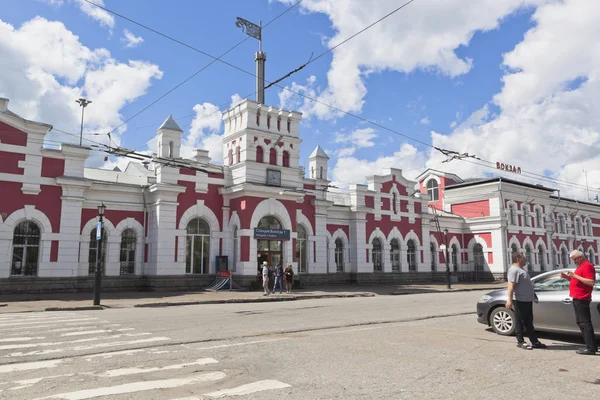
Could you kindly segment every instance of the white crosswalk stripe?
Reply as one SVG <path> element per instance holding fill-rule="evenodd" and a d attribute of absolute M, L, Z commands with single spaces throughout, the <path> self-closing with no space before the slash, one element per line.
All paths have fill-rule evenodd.
<path fill-rule="evenodd" d="M 7 314 L 0 316 L 0 398 L 47 400 L 82 400 L 106 398 L 110 396 L 135 400 L 147 398 L 148 394 L 160 392 L 161 399 L 199 400 L 236 397 L 292 387 L 287 383 L 255 375 L 252 368 L 245 379 L 238 366 L 232 368 L 221 364 L 214 354 L 237 344 L 208 346 L 195 348 L 179 345 L 169 345 L 170 338 L 161 336 L 102 320 L 102 316 L 64 313 L 38 313 L 33 315 Z M 54 359 L 41 361 L 41 357 Z"/>

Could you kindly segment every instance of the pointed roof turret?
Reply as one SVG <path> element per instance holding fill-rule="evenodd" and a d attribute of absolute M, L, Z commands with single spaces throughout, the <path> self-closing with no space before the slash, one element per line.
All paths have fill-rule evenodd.
<path fill-rule="evenodd" d="M 314 151 L 313 151 L 309 157 L 310 158 L 322 158 L 329 159 L 328 155 L 325 152 L 320 146 L 317 146 Z"/>
<path fill-rule="evenodd" d="M 178 125 L 172 116 L 173 115 L 169 115 L 168 117 L 163 123 L 158 130 L 170 130 L 174 131 L 183 132 L 183 131 Z"/>

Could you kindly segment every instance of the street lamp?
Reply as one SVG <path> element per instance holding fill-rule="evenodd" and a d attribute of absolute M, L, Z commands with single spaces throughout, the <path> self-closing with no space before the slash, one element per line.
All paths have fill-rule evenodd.
<path fill-rule="evenodd" d="M 87 100 L 84 98 L 80 98 L 75 102 L 77 103 L 81 106 L 82 110 L 81 124 L 80 137 L 80 146 L 82 146 L 82 135 L 83 127 L 84 115 L 84 111 L 86 106 L 92 103 L 92 101 Z"/>
<path fill-rule="evenodd" d="M 102 256 L 103 232 L 103 218 L 106 207 L 103 202 L 98 207 L 99 221 L 97 225 L 96 239 L 97 239 L 96 265 L 95 272 L 94 291 L 93 306 L 99 306 L 100 304 L 101 274 Z"/>
<path fill-rule="evenodd" d="M 445 239 L 445 251 L 446 271 L 447 289 L 451 289 L 451 277 L 449 261 L 449 255 L 448 236 L 448 232 L 449 234 L 448 228 L 444 229 Z"/>

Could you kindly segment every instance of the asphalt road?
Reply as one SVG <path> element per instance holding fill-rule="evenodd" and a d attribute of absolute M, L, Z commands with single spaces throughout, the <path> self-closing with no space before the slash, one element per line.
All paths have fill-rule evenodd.
<path fill-rule="evenodd" d="M 210 305 L 147 309 L 123 309 L 81 312 L 7 314 L 0 316 L 0 399 L 99 399 L 190 400 L 220 398 L 265 399 L 461 399 L 494 399 L 506 396 L 533 399 L 600 398 L 600 357 L 581 357 L 574 352 L 580 345 L 577 338 L 541 335 L 550 349 L 527 351 L 516 348 L 514 339 L 495 335 L 476 322 L 474 309 L 481 292 L 463 292 L 401 296 L 316 300 L 275 303 Z"/>

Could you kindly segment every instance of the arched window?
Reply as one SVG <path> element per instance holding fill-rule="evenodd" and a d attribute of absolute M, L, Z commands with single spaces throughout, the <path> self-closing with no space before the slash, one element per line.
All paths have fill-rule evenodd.
<path fill-rule="evenodd" d="M 519 252 L 518 246 L 514 243 L 511 246 L 511 253 L 515 253 Z M 512 254 L 511 255 L 512 257 Z"/>
<path fill-rule="evenodd" d="M 576 217 L 575 220 L 575 231 L 577 236 L 582 236 L 582 226 L 581 219 L 578 217 Z"/>
<path fill-rule="evenodd" d="M 523 212 L 524 226 L 529 227 L 531 226 L 530 221 L 530 213 L 529 206 L 525 204 L 525 209 L 524 207 Z"/>
<path fill-rule="evenodd" d="M 265 260 L 270 266 L 276 266 L 283 262 L 283 241 L 279 240 L 266 240 L 262 239 L 257 241 L 258 254 L 257 260 L 259 269 L 262 268 L 262 264 Z M 281 223 L 274 215 L 266 215 L 260 219 L 257 227 L 261 229 L 282 229 Z"/>
<path fill-rule="evenodd" d="M 238 249 L 239 245 L 238 230 L 237 226 L 234 226 L 233 233 L 233 257 L 231 266 L 231 270 L 235 272 L 236 270 L 236 266 L 238 261 L 238 257 L 239 251 Z"/>
<path fill-rule="evenodd" d="M 271 125 L 271 117 L 269 114 L 267 117 L 267 128 L 270 129 Z"/>
<path fill-rule="evenodd" d="M 239 163 L 241 158 L 241 151 L 239 145 L 236 149 L 236 163 Z"/>
<path fill-rule="evenodd" d="M 416 259 L 416 247 L 415 243 L 411 238 L 407 243 L 407 261 L 409 269 L 409 271 L 416 271 L 417 262 Z"/>
<path fill-rule="evenodd" d="M 539 228 L 544 228 L 543 221 L 542 211 L 540 207 L 536 208 L 536 226 Z"/>
<path fill-rule="evenodd" d="M 273 165 L 277 165 L 277 154 L 275 149 L 273 148 L 271 148 L 269 153 L 270 159 L 270 164 Z"/>
<path fill-rule="evenodd" d="M 256 151 L 256 162 L 261 163 L 265 162 L 264 161 L 264 152 L 262 147 L 261 146 L 257 146 Z"/>
<path fill-rule="evenodd" d="M 455 244 L 454 243 L 451 247 L 452 252 L 451 257 L 453 268 L 454 272 L 458 271 L 458 255 L 459 251 L 457 245 Z"/>
<path fill-rule="evenodd" d="M 396 239 L 392 239 L 390 245 L 391 245 L 390 258 L 391 263 L 392 267 L 392 271 L 400 271 L 400 248 L 399 241 Z"/>
<path fill-rule="evenodd" d="M 437 263 L 436 262 L 437 254 L 437 250 L 435 244 L 432 242 L 430 242 L 431 263 L 431 271 L 435 271 Z"/>
<path fill-rule="evenodd" d="M 592 222 L 590 218 L 588 218 L 586 222 L 587 227 L 587 231 L 586 235 L 589 236 L 594 236 L 592 225 Z"/>
<path fill-rule="evenodd" d="M 229 165 L 233 165 L 233 153 L 231 149 L 228 152 L 228 161 Z"/>
<path fill-rule="evenodd" d="M 90 239 L 88 255 L 88 271 L 89 275 L 94 275 L 96 270 L 98 251 L 98 242 L 96 236 L 96 227 L 90 233 Z M 103 227 L 101 234 L 102 247 L 100 257 L 101 273 L 104 274 L 105 272 L 105 263 L 107 243 L 107 238 L 106 231 Z"/>
<path fill-rule="evenodd" d="M 279 117 L 277 120 L 277 130 L 280 131 L 281 129 L 281 120 Z"/>
<path fill-rule="evenodd" d="M 284 167 L 289 167 L 290 165 L 290 157 L 289 152 L 285 151 L 283 152 L 282 163 Z"/>
<path fill-rule="evenodd" d="M 315 179 L 315 167 L 310 167 L 310 177 L 313 179 Z"/>
<path fill-rule="evenodd" d="M 379 272 L 383 270 L 382 259 L 382 247 L 380 239 L 376 238 L 374 238 L 372 242 L 372 259 L 374 271 L 379 271 Z"/>
<path fill-rule="evenodd" d="M 559 215 L 558 220 L 558 229 L 559 233 L 564 234 L 566 231 L 566 225 L 565 216 L 563 215 Z"/>
<path fill-rule="evenodd" d="M 555 248 L 553 246 L 551 251 L 552 257 L 552 265 L 553 269 L 557 269 L 558 268 L 557 257 L 557 252 Z"/>
<path fill-rule="evenodd" d="M 210 248 L 210 228 L 208 223 L 202 218 L 193 218 L 187 225 L 186 229 L 187 233 L 186 238 L 186 273 L 199 274 L 209 274 Z"/>
<path fill-rule="evenodd" d="M 588 261 L 590 261 L 590 263 L 595 264 L 595 258 L 594 253 L 591 247 L 588 251 Z"/>
<path fill-rule="evenodd" d="M 173 153 L 174 155 L 174 143 L 175 142 L 171 141 L 169 143 L 169 158 L 173 158 L 174 157 Z"/>
<path fill-rule="evenodd" d="M 256 115 L 256 125 L 259 126 L 260 126 L 260 112 L 258 111 Z"/>
<path fill-rule="evenodd" d="M 339 272 L 343 272 L 344 270 L 344 245 L 343 241 L 339 238 L 335 240 L 335 257 L 336 271 Z"/>
<path fill-rule="evenodd" d="M 545 252 L 543 246 L 539 245 L 538 248 L 538 255 L 540 267 L 540 269 L 543 273 L 546 269 L 546 263 L 545 256 L 546 258 Z"/>
<path fill-rule="evenodd" d="M 476 271 L 483 271 L 485 265 L 485 261 L 482 244 L 476 243 L 473 248 L 474 267 Z"/>
<path fill-rule="evenodd" d="M 438 182 L 433 179 L 432 179 L 427 182 L 427 193 L 431 198 L 432 201 L 436 201 L 439 200 Z"/>
<path fill-rule="evenodd" d="M 121 236 L 120 257 L 120 275 L 131 275 L 135 273 L 135 260 L 136 256 L 137 236 L 135 230 L 128 228 L 123 231 Z"/>
<path fill-rule="evenodd" d="M 323 166 L 320 166 L 320 170 L 319 179 L 324 179 L 323 172 L 324 171 Z"/>
<path fill-rule="evenodd" d="M 289 133 L 291 129 L 291 122 L 288 118 L 287 123 L 287 132 Z"/>
<path fill-rule="evenodd" d="M 31 221 L 23 221 L 16 226 L 13 235 L 13 240 L 12 251 L 13 249 L 11 275 L 14 276 L 36 276 L 38 268 L 40 240 L 40 229 L 38 225 Z"/>
<path fill-rule="evenodd" d="M 398 210 L 397 209 L 397 197 L 396 193 L 393 193 L 392 204 L 392 209 L 394 214 L 397 214 Z"/>
<path fill-rule="evenodd" d="M 302 225 L 298 224 L 297 227 L 296 255 L 296 259 L 298 263 L 299 272 L 307 272 L 307 234 L 306 230 Z"/>
<path fill-rule="evenodd" d="M 511 225 L 517 225 L 516 210 L 516 206 L 513 204 L 509 204 L 509 221 Z"/>
<path fill-rule="evenodd" d="M 530 246 L 530 245 L 527 244 L 525 247 L 525 255 L 527 263 L 527 267 L 528 271 L 532 271 L 533 269 L 532 250 Z"/>

